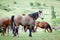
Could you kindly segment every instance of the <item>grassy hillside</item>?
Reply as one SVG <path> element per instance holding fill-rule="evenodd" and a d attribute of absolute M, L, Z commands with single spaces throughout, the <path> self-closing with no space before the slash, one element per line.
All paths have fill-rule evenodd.
<path fill-rule="evenodd" d="M 39 10 L 42 10 L 43 12 L 44 20 L 42 20 L 39 18 L 38 17 L 37 21 L 44 21 L 48 22 L 51 26 L 54 25 L 52 26 L 60 25 L 60 0 L 0 0 L 0 18 L 7 17 L 11 17 L 12 15 L 16 15 L 27 14 L 35 12 Z M 51 33 L 46 32 L 46 33 L 43 31 L 39 31 L 35 33 L 33 33 L 33 37 L 32 38 L 28 37 L 28 32 L 24 33 L 26 32 L 19 31 L 19 37 L 12 37 L 12 33 L 10 33 L 8 37 L 7 35 L 5 36 L 1 36 L 1 32 L 0 35 L 0 40 L 60 40 L 60 31 L 58 30 L 59 31 L 54 31 Z M 56 17 L 57 18 L 51 19 L 52 17 L 51 13 L 52 9 L 51 10 L 52 5 L 54 8 L 54 12 L 56 12 Z"/>
<path fill-rule="evenodd" d="M 54 10 L 56 13 L 57 18 L 60 18 L 60 1 L 58 0 L 0 0 L 0 17 L 11 17 L 13 15 L 14 15 L 27 14 L 32 13 L 39 10 L 43 10 L 43 12 L 44 20 L 38 19 L 38 21 L 45 21 L 51 24 L 51 6 L 55 7 L 54 8 Z M 39 3 L 40 5 L 39 7 L 36 3 Z M 33 6 L 30 5 L 30 3 L 33 3 Z M 6 16 L 6 15 L 7 15 L 8 16 Z"/>

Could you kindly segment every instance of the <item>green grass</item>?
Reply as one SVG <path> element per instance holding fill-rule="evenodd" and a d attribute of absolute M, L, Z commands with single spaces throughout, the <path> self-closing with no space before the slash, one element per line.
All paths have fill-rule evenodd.
<path fill-rule="evenodd" d="M 24 33 L 26 32 L 21 32 L 19 33 L 19 37 L 13 37 L 10 33 L 8 37 L 7 35 L 5 36 L 1 36 L 1 33 L 0 36 L 0 40 L 60 40 L 60 31 L 54 31 L 51 33 L 46 32 L 46 34 L 44 31 L 40 31 L 32 34 L 34 36 L 30 37 L 28 36 L 28 32 Z"/>
<path fill-rule="evenodd" d="M 60 1 L 54 0 L 0 0 L 0 4 L 3 4 L 1 5 L 3 6 L 0 5 L 0 18 L 7 17 L 11 17 L 12 15 L 16 15 L 27 14 L 32 13 L 38 10 L 38 9 L 33 7 L 33 9 L 29 4 L 30 2 L 35 3 L 35 2 L 39 2 L 41 4 L 41 8 L 38 8 L 43 10 L 44 20 L 42 20 L 38 18 L 37 22 L 38 21 L 45 21 L 49 23 L 50 25 L 51 23 L 51 6 L 53 5 L 55 9 L 54 10 L 56 13 L 57 18 L 60 18 Z M 12 34 L 9 34 L 9 36 L 1 36 L 1 33 L 0 36 L 0 40 L 60 40 L 60 31 L 55 31 L 51 33 L 46 32 L 48 33 L 40 32 L 33 33 L 33 37 L 31 39 L 28 35 L 28 31 L 27 33 L 21 32 L 19 33 L 19 37 L 12 37 Z M 6 7 L 8 8 L 12 10 L 10 11 L 6 11 L 2 9 L 5 8 Z M 46 7 L 43 6 L 43 4 L 46 4 Z M 16 4 L 13 3 L 16 2 Z M 9 4 L 9 7 L 6 6 L 8 6 Z"/>

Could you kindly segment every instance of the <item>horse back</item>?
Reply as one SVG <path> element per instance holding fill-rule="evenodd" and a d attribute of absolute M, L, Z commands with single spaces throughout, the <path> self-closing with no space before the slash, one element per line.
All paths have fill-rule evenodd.
<path fill-rule="evenodd" d="M 44 28 L 49 26 L 50 25 L 46 22 L 38 22 L 36 25 L 37 27 Z"/>
<path fill-rule="evenodd" d="M 6 17 L 7 18 L 4 18 L 0 19 L 0 26 L 7 24 L 11 23 L 10 22 L 10 19 Z"/>

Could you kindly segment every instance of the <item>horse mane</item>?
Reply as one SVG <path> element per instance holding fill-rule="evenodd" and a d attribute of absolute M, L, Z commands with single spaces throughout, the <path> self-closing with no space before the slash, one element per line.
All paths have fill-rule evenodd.
<path fill-rule="evenodd" d="M 38 17 L 38 12 L 33 13 L 28 15 L 33 18 L 35 21 Z"/>

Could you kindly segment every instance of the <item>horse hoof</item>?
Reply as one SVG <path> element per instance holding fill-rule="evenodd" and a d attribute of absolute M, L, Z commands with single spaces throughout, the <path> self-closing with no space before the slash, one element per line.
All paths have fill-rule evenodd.
<path fill-rule="evenodd" d="M 23 31 L 26 32 L 28 31 Z"/>
<path fill-rule="evenodd" d="M 29 35 L 29 37 L 32 37 L 32 35 Z"/>
<path fill-rule="evenodd" d="M 16 35 L 13 35 L 13 37 L 16 37 Z"/>
<path fill-rule="evenodd" d="M 19 37 L 19 35 L 16 35 L 16 37 Z"/>
<path fill-rule="evenodd" d="M 14 36 L 16 36 L 15 34 Z"/>
<path fill-rule="evenodd" d="M 16 36 L 15 34 L 14 36 Z"/>

